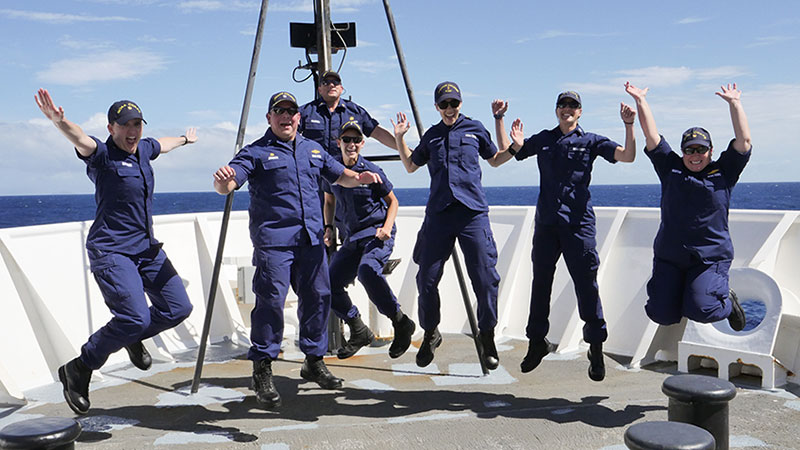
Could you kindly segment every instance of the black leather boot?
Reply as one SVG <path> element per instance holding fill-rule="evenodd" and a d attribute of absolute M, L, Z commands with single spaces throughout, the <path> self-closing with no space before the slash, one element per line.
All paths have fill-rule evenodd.
<path fill-rule="evenodd" d="M 273 376 L 270 359 L 264 359 L 259 361 L 253 361 L 253 373 L 251 383 L 251 388 L 256 394 L 256 399 L 260 406 L 268 409 L 280 406 L 281 402 L 281 398 L 273 382 Z"/>
<path fill-rule="evenodd" d="M 484 363 L 489 370 L 493 370 L 497 368 L 499 364 L 499 359 L 494 340 L 494 334 L 493 330 L 488 332 L 480 332 L 479 337 L 482 344 L 484 357 Z"/>
<path fill-rule="evenodd" d="M 92 369 L 88 368 L 78 357 L 59 367 L 58 372 L 59 379 L 63 386 L 63 394 L 68 405 L 76 414 L 85 415 L 88 411 L 90 407 L 89 395 L 88 395 Z"/>
<path fill-rule="evenodd" d="M 735 292 L 731 289 L 729 292 L 729 297 L 731 301 L 732 305 L 732 309 L 728 319 L 730 327 L 735 331 L 741 331 L 745 328 L 746 324 L 746 318 L 745 313 L 739 302 L 738 297 Z"/>
<path fill-rule="evenodd" d="M 392 358 L 398 358 L 406 352 L 411 343 L 412 336 L 416 328 L 415 323 L 407 316 L 401 312 L 399 312 L 400 318 L 393 321 L 394 337 L 389 349 L 389 356 Z"/>
<path fill-rule="evenodd" d="M 152 364 L 152 359 L 149 353 L 141 341 L 140 341 L 125 347 L 125 348 L 133 365 L 141 370 L 148 370 Z"/>
<path fill-rule="evenodd" d="M 322 389 L 340 389 L 342 386 L 343 379 L 335 377 L 328 369 L 323 360 L 320 356 L 307 355 L 303 363 L 300 374 L 302 378 L 308 381 L 316 382 Z"/>
<path fill-rule="evenodd" d="M 365 325 L 359 315 L 354 318 L 346 320 L 346 322 L 350 330 L 350 337 L 337 352 L 337 357 L 340 359 L 345 359 L 351 357 L 363 347 L 369 345 L 374 341 L 375 337 L 371 330 Z"/>
<path fill-rule="evenodd" d="M 602 348 L 602 343 L 592 343 L 587 354 L 590 364 L 588 371 L 588 374 L 591 380 L 598 382 L 604 380 L 606 372 Z"/>
<path fill-rule="evenodd" d="M 527 353 L 520 365 L 521 373 L 526 373 L 535 369 L 541 362 L 544 357 L 555 350 L 557 347 L 545 338 L 540 340 L 533 340 L 529 341 L 529 345 Z"/>
<path fill-rule="evenodd" d="M 425 332 L 422 344 L 416 356 L 416 364 L 420 367 L 425 367 L 431 363 L 434 357 L 435 349 L 441 345 L 442 341 L 442 337 L 437 328 L 433 329 L 435 330 Z"/>

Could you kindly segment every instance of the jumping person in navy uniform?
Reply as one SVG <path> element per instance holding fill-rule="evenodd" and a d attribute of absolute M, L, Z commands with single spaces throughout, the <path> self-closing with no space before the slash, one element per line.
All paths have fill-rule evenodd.
<path fill-rule="evenodd" d="M 257 270 L 252 283 L 257 302 L 251 314 L 251 347 L 247 356 L 253 363 L 253 386 L 258 403 L 267 408 L 280 405 L 280 396 L 273 383 L 271 362 L 278 358 L 284 327 L 283 309 L 290 285 L 298 297 L 299 347 L 306 356 L 300 372 L 303 379 L 316 382 L 324 389 L 339 389 L 343 381 L 332 375 L 322 360 L 328 346 L 326 328 L 330 306 L 330 284 L 323 242 L 322 194 L 319 188 L 320 176 L 330 182 L 352 187 L 381 181 L 380 177 L 370 172 L 356 173 L 337 162 L 317 143 L 297 134 L 300 115 L 295 97 L 287 92 L 279 92 L 270 97 L 267 117 L 270 127 L 262 138 L 243 148 L 227 165 L 220 168 L 214 175 L 214 189 L 223 196 L 249 182 L 250 203 L 249 207 L 250 235 L 254 248 L 253 263 Z"/>
<path fill-rule="evenodd" d="M 382 272 L 393 250 L 396 231 L 395 220 L 399 205 L 391 184 L 380 167 L 360 156 L 360 152 L 364 145 L 364 138 L 359 122 L 352 120 L 344 123 L 337 142 L 341 150 L 340 157 L 346 167 L 357 172 L 370 171 L 379 175 L 383 182 L 354 188 L 324 184 L 325 194 L 324 216 L 325 220 L 325 244 L 332 247 L 334 238 L 333 227 L 334 208 L 340 213 L 343 245 L 335 252 L 330 261 L 331 299 L 331 309 L 338 317 L 346 322 L 350 329 L 350 337 L 338 352 L 338 357 L 344 359 L 353 356 L 360 348 L 373 342 L 375 334 L 362 322 L 358 308 L 352 302 L 345 288 L 357 277 L 379 312 L 391 320 L 394 328 L 394 339 L 389 349 L 390 358 L 398 358 L 409 348 L 416 323 L 403 313 L 397 300 Z"/>
<path fill-rule="evenodd" d="M 402 139 L 410 126 L 404 113 L 398 113 L 394 130 L 401 160 L 410 174 L 427 163 L 431 178 L 430 193 L 424 221 L 414 249 L 414 260 L 420 266 L 416 278 L 418 291 L 419 321 L 425 332 L 423 341 L 416 357 L 417 366 L 426 367 L 433 359 L 435 350 L 443 341 L 437 327 L 440 322 L 440 295 L 438 289 L 445 263 L 451 254 L 457 238 L 464 255 L 467 271 L 477 298 L 477 313 L 486 366 L 490 369 L 498 368 L 499 360 L 494 341 L 494 331 L 497 321 L 497 300 L 500 277 L 496 270 L 497 252 L 488 214 L 488 205 L 481 183 L 480 157 L 495 165 L 498 153 L 489 133 L 481 123 L 461 114 L 462 97 L 459 87 L 454 82 L 441 82 L 434 91 L 435 106 L 441 117 L 441 121 L 426 131 L 413 153 Z"/>
<path fill-rule="evenodd" d="M 151 160 L 176 148 L 197 141 L 195 129 L 191 128 L 181 137 L 142 138 L 144 119 L 136 103 L 126 100 L 115 102 L 108 111 L 108 130 L 110 135 L 105 142 L 87 134 L 76 124 L 66 119 L 63 108 L 56 106 L 47 90 L 40 89 L 35 99 L 42 112 L 74 146 L 78 157 L 86 163 L 88 176 L 95 185 L 96 215 L 88 234 L 86 246 L 92 273 L 113 316 L 109 322 L 91 335 L 81 349 L 80 356 L 57 369 L 67 404 L 76 414 L 86 414 L 90 406 L 88 394 L 92 371 L 100 369 L 112 353 L 125 347 L 133 364 L 141 370 L 148 370 L 153 360 L 141 342 L 179 324 L 191 313 L 192 307 L 182 281 L 154 236 L 152 226 L 152 208 L 154 181 Z M 151 299 L 149 308 L 145 294 Z"/>
<path fill-rule="evenodd" d="M 727 319 L 731 328 L 740 332 L 746 325 L 745 314 L 733 292 L 729 290 L 729 271 L 734 254 L 728 223 L 731 192 L 750 158 L 752 149 L 749 127 L 736 84 L 724 86 L 716 94 L 728 103 L 735 137 L 716 161 L 712 161 L 713 146 L 709 132 L 702 127 L 692 127 L 684 132 L 681 139 L 682 157 L 674 152 L 658 130 L 652 113 L 646 100 L 647 88 L 640 89 L 626 82 L 626 90 L 636 101 L 641 126 L 646 139 L 645 154 L 650 158 L 661 184 L 661 223 L 654 242 L 654 255 L 652 276 L 647 285 L 648 300 L 644 308 L 649 318 L 658 324 L 667 325 L 678 323 L 683 316 L 697 322 L 708 323 Z"/>
<path fill-rule="evenodd" d="M 547 354 L 556 349 L 547 339 L 552 287 L 557 261 L 563 255 L 575 288 L 580 318 L 584 321 L 583 338 L 590 346 L 588 353 L 590 364 L 588 372 L 590 379 L 601 382 L 606 376 L 601 344 L 607 339 L 607 329 L 603 314 L 597 281 L 597 272 L 600 262 L 596 247 L 596 218 L 591 204 L 589 187 L 593 163 L 598 156 L 612 163 L 633 161 L 635 157 L 635 142 L 633 123 L 636 113 L 629 105 L 620 104 L 620 113 L 625 126 L 625 147 L 603 136 L 584 131 L 578 123 L 582 110 L 581 98 L 577 92 L 568 91 L 558 94 L 555 111 L 559 126 L 544 130 L 524 140 L 522 120 L 516 119 L 512 125 L 511 143 L 506 135 L 503 119 L 509 103 L 496 99 L 492 104 L 499 146 L 508 149 L 498 157 L 500 165 L 513 157 L 520 161 L 536 155 L 540 176 L 540 193 L 537 201 L 532 251 L 533 275 L 530 311 L 526 332 L 529 339 L 528 351 L 521 364 L 523 374 L 536 368 Z"/>
<path fill-rule="evenodd" d="M 341 98 L 344 89 L 340 75 L 334 71 L 327 71 L 322 74 L 318 90 L 320 97 L 300 107 L 301 117 L 299 131 L 304 137 L 318 142 L 333 157 L 340 155 L 339 147 L 336 141 L 343 125 L 348 121 L 355 120 L 359 122 L 363 133 L 366 137 L 372 137 L 391 149 L 396 149 L 395 139 L 390 132 L 379 125 L 364 108 L 352 101 Z"/>

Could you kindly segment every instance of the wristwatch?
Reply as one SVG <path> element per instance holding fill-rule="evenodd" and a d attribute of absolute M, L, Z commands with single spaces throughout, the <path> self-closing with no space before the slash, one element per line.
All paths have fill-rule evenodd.
<path fill-rule="evenodd" d="M 493 117 L 496 119 L 502 119 L 504 116 L 504 114 L 493 114 Z"/>
<path fill-rule="evenodd" d="M 517 153 L 517 151 L 513 149 L 513 144 L 510 144 L 506 151 L 513 156 L 515 156 Z"/>
<path fill-rule="evenodd" d="M 324 227 L 325 230 L 329 228 L 332 229 L 334 228 L 333 225 L 329 224 L 325 224 Z"/>

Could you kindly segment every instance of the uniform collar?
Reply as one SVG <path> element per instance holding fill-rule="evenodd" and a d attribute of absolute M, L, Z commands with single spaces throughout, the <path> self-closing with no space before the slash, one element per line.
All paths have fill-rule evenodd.
<path fill-rule="evenodd" d="M 317 104 L 319 109 L 323 109 L 326 111 L 330 112 L 330 109 L 328 107 L 327 103 L 325 102 L 324 98 L 320 97 Z M 334 110 L 335 111 L 341 110 L 345 108 L 344 105 L 345 100 L 340 97 L 336 107 Z"/>
<path fill-rule="evenodd" d="M 447 126 L 442 119 L 438 124 L 446 129 L 452 129 L 456 127 L 462 123 L 467 118 L 463 113 L 459 113 L 459 115 L 456 120 L 452 126 Z"/>
<path fill-rule="evenodd" d="M 576 128 L 569 132 L 570 133 L 565 134 L 561 131 L 560 126 L 557 125 L 552 131 L 557 134 L 561 136 L 568 136 L 574 134 L 578 136 L 582 136 L 586 134 L 585 133 L 583 129 L 582 129 L 580 125 L 577 125 Z"/>
<path fill-rule="evenodd" d="M 276 144 L 285 146 L 293 149 L 299 139 L 302 139 L 302 135 L 298 132 L 295 136 L 295 139 L 292 141 L 284 141 L 278 138 L 270 128 L 268 128 L 263 138 L 266 144 Z"/>

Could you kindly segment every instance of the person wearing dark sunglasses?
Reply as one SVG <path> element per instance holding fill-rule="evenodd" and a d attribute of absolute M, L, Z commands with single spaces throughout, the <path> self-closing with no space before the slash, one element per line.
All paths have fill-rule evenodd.
<path fill-rule="evenodd" d="M 460 113 L 462 102 L 461 90 L 455 83 L 447 81 L 439 84 L 434 91 L 434 104 L 441 117 L 441 121 L 426 131 L 412 153 L 403 138 L 410 126 L 405 113 L 398 113 L 394 131 L 401 159 L 409 174 L 427 164 L 431 179 L 430 192 L 424 219 L 413 253 L 414 260 L 419 266 L 416 278 L 418 292 L 419 322 L 425 333 L 415 361 L 418 366 L 425 367 L 433 360 L 435 350 L 443 340 L 437 328 L 441 318 L 438 285 L 443 274 L 444 265 L 452 252 L 457 238 L 464 255 L 464 260 L 478 303 L 477 314 L 486 367 L 492 370 L 498 368 L 499 360 L 494 340 L 494 330 L 497 323 L 497 300 L 500 277 L 496 269 L 497 251 L 488 216 L 488 205 L 481 183 L 481 171 L 479 162 L 481 157 L 494 166 L 498 153 L 489 132 L 481 123 Z"/>
<path fill-rule="evenodd" d="M 283 337 L 285 300 L 290 285 L 298 296 L 299 348 L 306 356 L 300 371 L 302 379 L 315 382 L 324 389 L 339 389 L 343 381 L 331 374 L 323 360 L 328 348 L 327 324 L 330 307 L 330 284 L 323 240 L 324 232 L 319 187 L 320 179 L 349 187 L 382 182 L 381 176 L 368 171 L 356 172 L 345 167 L 322 149 L 321 145 L 297 133 L 300 115 L 295 97 L 284 90 L 270 97 L 267 118 L 270 126 L 263 137 L 241 149 L 228 165 L 221 167 L 214 175 L 214 189 L 224 196 L 248 182 L 250 197 L 250 235 L 254 249 L 253 259 L 256 270 L 253 280 L 253 290 L 256 295 L 256 303 L 251 315 L 251 345 L 247 358 L 253 361 L 252 389 L 256 391 L 256 400 L 262 407 L 272 408 L 281 404 L 281 398 L 273 383 L 271 362 L 277 359 Z"/>
<path fill-rule="evenodd" d="M 340 98 L 344 91 L 341 77 L 336 71 L 326 71 L 321 76 L 317 91 L 320 97 L 305 104 L 300 108 L 301 116 L 299 131 L 305 137 L 319 143 L 330 154 L 335 157 L 339 155 L 339 148 L 336 141 L 342 126 L 348 121 L 355 120 L 360 123 L 365 137 L 370 137 L 374 138 L 389 148 L 396 149 L 395 140 L 393 135 L 379 124 L 363 107 L 352 101 Z"/>
<path fill-rule="evenodd" d="M 648 299 L 645 308 L 648 318 L 661 325 L 677 324 L 684 317 L 697 322 L 708 323 L 727 319 L 730 327 L 735 331 L 742 331 L 746 324 L 745 314 L 735 294 L 729 287 L 729 271 L 734 255 L 734 250 L 728 227 L 728 215 L 732 191 L 751 156 L 752 148 L 749 126 L 741 101 L 741 92 L 735 84 L 723 86 L 716 94 L 728 104 L 734 136 L 716 162 L 712 160 L 713 147 L 710 133 L 702 127 L 691 127 L 681 135 L 681 155 L 675 153 L 657 129 L 654 117 L 646 99 L 648 88 L 640 89 L 626 82 L 625 89 L 636 102 L 641 127 L 646 139 L 645 153 L 651 161 L 661 183 L 661 223 L 655 239 L 652 277 L 647 284 Z"/>
<path fill-rule="evenodd" d="M 559 126 L 544 130 L 525 139 L 521 119 L 515 119 L 508 140 L 503 118 L 508 109 L 508 102 L 501 100 L 492 101 L 492 105 L 499 147 L 507 149 L 498 156 L 500 165 L 514 157 L 519 161 L 536 155 L 540 176 L 540 189 L 536 210 L 532 252 L 533 276 L 530 312 L 526 329 L 529 345 L 527 353 L 520 365 L 522 373 L 530 372 L 538 366 L 546 355 L 557 348 L 548 341 L 551 294 L 556 265 L 562 254 L 573 282 L 578 303 L 579 316 L 584 321 L 583 338 L 589 345 L 588 358 L 590 363 L 587 375 L 594 381 L 602 381 L 606 375 L 602 349 L 608 335 L 600 298 L 597 276 L 600 261 L 596 248 L 596 220 L 589 189 L 593 165 L 598 156 L 611 163 L 634 161 L 636 148 L 633 126 L 635 111 L 628 105 L 620 104 L 620 114 L 625 130 L 625 147 L 606 137 L 584 131 L 578 123 L 582 113 L 581 95 L 574 91 L 564 91 L 557 96 L 555 111 Z"/>
<path fill-rule="evenodd" d="M 357 278 L 379 312 L 391 320 L 394 328 L 394 339 L 389 349 L 390 358 L 398 358 L 409 348 L 416 325 L 402 310 L 382 271 L 392 252 L 396 233 L 395 221 L 399 205 L 391 184 L 380 167 L 360 156 L 360 152 L 364 145 L 364 137 L 359 122 L 352 120 L 343 125 L 338 141 L 342 161 L 346 167 L 357 172 L 370 171 L 379 175 L 383 182 L 351 188 L 323 183 L 325 202 L 324 207 L 325 229 L 324 241 L 327 246 L 333 246 L 335 237 L 333 230 L 334 209 L 339 215 L 339 225 L 342 245 L 331 257 L 329 270 L 331 283 L 331 310 L 349 326 L 350 336 L 336 354 L 341 359 L 349 358 L 374 341 L 374 334 L 362 320 L 358 309 L 352 302 L 345 288 Z"/>

